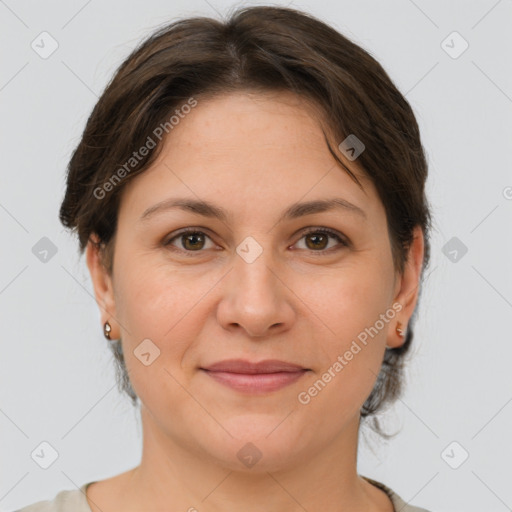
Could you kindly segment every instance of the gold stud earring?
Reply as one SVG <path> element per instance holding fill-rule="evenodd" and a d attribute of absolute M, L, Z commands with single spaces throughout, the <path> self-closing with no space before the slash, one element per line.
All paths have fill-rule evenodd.
<path fill-rule="evenodd" d="M 397 324 L 396 331 L 400 337 L 404 337 L 404 330 L 402 329 L 402 325 L 399 321 Z"/>
<path fill-rule="evenodd" d="M 112 328 L 108 321 L 106 321 L 104 325 L 104 330 L 103 328 L 104 335 L 107 340 L 111 340 L 111 336 L 110 336 Z"/>

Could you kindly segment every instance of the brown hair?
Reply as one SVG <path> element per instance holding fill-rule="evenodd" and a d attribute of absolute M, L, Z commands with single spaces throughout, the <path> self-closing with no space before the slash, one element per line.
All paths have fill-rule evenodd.
<path fill-rule="evenodd" d="M 422 274 L 430 259 L 429 233 L 431 221 L 425 190 L 428 169 L 417 122 L 410 106 L 378 62 L 366 51 L 329 26 L 308 14 L 286 7 L 257 6 L 237 9 L 225 22 L 201 16 L 178 20 L 158 30 L 139 45 L 120 66 L 91 113 L 81 140 L 73 153 L 68 166 L 67 189 L 60 210 L 60 219 L 63 225 L 77 232 L 82 254 L 92 233 L 97 235 L 105 266 L 111 273 L 118 212 L 122 190 L 128 181 L 149 167 L 159 153 L 163 132 L 170 133 L 172 126 L 171 115 L 186 111 L 183 106 L 199 99 L 236 91 L 291 91 L 317 106 L 326 121 L 327 130 L 339 143 L 353 133 L 367 148 L 357 157 L 357 162 L 374 184 L 385 208 L 395 269 L 402 273 L 415 226 L 421 226 L 426 240 Z M 381 370 L 376 383 L 361 411 L 361 417 L 372 416 L 374 429 L 383 435 L 374 413 L 401 395 L 404 356 L 411 346 L 416 309 L 409 323 L 405 341 L 400 348 L 386 350 Z M 120 342 L 112 345 L 116 359 L 119 385 L 137 404 L 137 396 L 130 385 Z M 332 155 L 357 184 L 362 186 L 333 148 L 324 132 L 326 143 Z M 136 150 L 151 145 L 152 149 L 142 157 Z"/>

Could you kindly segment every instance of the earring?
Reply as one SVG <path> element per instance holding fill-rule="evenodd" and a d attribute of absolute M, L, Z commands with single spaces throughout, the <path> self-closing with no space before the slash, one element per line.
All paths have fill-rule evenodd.
<path fill-rule="evenodd" d="M 110 334 L 112 329 L 111 326 L 108 321 L 106 322 L 105 323 L 103 329 L 104 335 L 107 340 L 111 340 Z"/>
<path fill-rule="evenodd" d="M 403 337 L 404 335 L 404 330 L 402 329 L 402 325 L 399 321 L 397 324 L 396 331 L 400 337 Z"/>

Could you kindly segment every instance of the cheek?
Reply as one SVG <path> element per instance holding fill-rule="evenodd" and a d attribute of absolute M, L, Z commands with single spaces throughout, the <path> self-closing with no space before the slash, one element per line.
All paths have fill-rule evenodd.
<path fill-rule="evenodd" d="M 187 281 L 177 273 L 163 272 L 161 268 L 145 265 L 138 268 L 133 264 L 123 269 L 122 278 L 116 282 L 116 313 L 121 324 L 121 328 L 126 365 L 135 391 L 142 399 L 145 395 L 151 400 L 156 397 L 175 394 L 173 376 L 180 382 L 183 382 L 181 366 L 184 355 L 194 340 L 199 338 L 201 324 L 197 316 L 202 314 L 202 304 L 200 300 L 212 285 L 197 282 L 192 286 L 187 285 Z M 156 389 L 149 393 L 151 385 Z"/>
<path fill-rule="evenodd" d="M 157 411 L 163 422 L 169 425 L 176 410 L 197 414 L 193 402 L 182 386 L 186 383 L 188 376 L 182 367 L 185 354 L 194 346 L 194 340 L 199 339 L 203 323 L 200 318 L 206 314 L 204 309 L 205 305 L 201 299 L 215 283 L 197 281 L 191 286 L 189 279 L 176 273 L 172 275 L 155 267 L 150 271 L 138 272 L 134 269 L 125 273 L 123 281 L 119 283 L 118 289 L 120 297 L 118 314 L 120 320 L 126 328 L 123 334 L 123 345 L 126 365 L 133 388 L 144 404 L 152 411 Z M 172 410 L 168 409 L 170 403 L 174 404 Z"/>
<path fill-rule="evenodd" d="M 374 387 L 384 354 L 388 329 L 392 326 L 394 311 L 389 305 L 389 295 L 388 284 L 367 272 L 362 274 L 353 273 L 324 289 L 323 295 L 316 297 L 315 312 L 329 329 L 330 335 L 317 338 L 317 353 L 322 353 L 322 365 L 301 387 L 301 394 L 297 397 L 301 407 L 307 407 L 309 418 L 322 418 L 329 409 L 337 419 L 331 425 L 333 429 L 354 415 L 359 411 Z"/>
<path fill-rule="evenodd" d="M 167 268 L 160 264 L 152 264 L 147 258 L 143 264 L 138 264 L 134 258 L 121 269 L 122 276 L 116 284 L 116 310 L 125 323 L 129 338 L 142 336 L 159 340 L 169 337 L 176 331 L 205 294 L 214 284 L 214 280 L 210 278 L 204 279 L 195 278 L 175 268 Z"/>
<path fill-rule="evenodd" d="M 375 324 L 383 314 L 391 308 L 390 298 L 393 291 L 392 287 L 393 283 L 392 275 L 386 263 L 376 260 L 362 264 L 352 265 L 320 281 L 309 296 L 314 313 L 320 318 L 334 335 L 336 349 L 342 349 L 360 334 Z M 379 321 L 378 328 L 380 337 L 384 336 L 389 322 L 383 327 Z"/>
<path fill-rule="evenodd" d="M 395 310 L 391 308 L 390 299 L 392 291 L 392 277 L 382 263 L 376 261 L 371 264 L 342 269 L 335 279 L 325 280 L 310 299 L 314 305 L 313 312 L 328 329 L 329 335 L 318 339 L 318 351 L 322 353 L 322 370 L 310 380 L 317 383 L 309 396 L 323 395 L 317 402 L 331 401 L 346 410 L 353 404 L 360 407 L 372 389 L 381 366 L 386 344 L 388 330 L 393 326 Z"/>

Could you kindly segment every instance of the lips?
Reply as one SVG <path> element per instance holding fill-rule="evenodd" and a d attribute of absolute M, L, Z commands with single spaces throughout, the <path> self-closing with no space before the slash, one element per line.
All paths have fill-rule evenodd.
<path fill-rule="evenodd" d="M 266 360 L 258 362 L 252 362 L 240 359 L 232 359 L 230 360 L 226 360 L 215 363 L 203 369 L 210 371 L 235 373 L 242 374 L 264 374 L 284 372 L 297 372 L 306 369 L 298 365 L 278 360 Z"/>
<path fill-rule="evenodd" d="M 205 373 L 214 380 L 237 391 L 254 394 L 265 393 L 278 390 L 294 382 L 303 376 L 309 370 L 298 365 L 278 360 L 266 360 L 258 362 L 254 362 L 238 359 L 231 359 L 218 362 L 201 369 Z"/>

